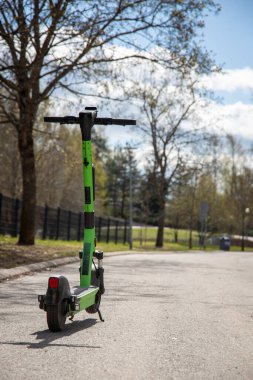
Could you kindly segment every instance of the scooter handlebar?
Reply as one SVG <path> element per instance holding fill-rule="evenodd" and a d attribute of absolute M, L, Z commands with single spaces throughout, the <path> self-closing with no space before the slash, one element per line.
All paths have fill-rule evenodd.
<path fill-rule="evenodd" d="M 124 125 L 122 126 L 129 125 L 136 125 L 136 120 L 128 119 L 123 119 L 103 118 L 95 118 L 94 123 L 94 124 L 101 125 L 108 125 L 112 124 L 117 125 Z M 79 117 L 70 116 L 67 116 L 63 117 L 44 117 L 44 122 L 56 123 L 65 124 L 77 124 L 81 123 Z"/>
<path fill-rule="evenodd" d="M 70 116 L 67 116 L 63 117 L 44 117 L 44 122 L 56 123 L 65 124 L 77 124 L 79 123 L 79 119 L 78 117 Z"/>
<path fill-rule="evenodd" d="M 104 118 L 96 118 L 95 120 L 95 124 L 106 125 L 114 124 L 115 125 L 124 125 L 122 126 L 129 125 L 136 125 L 136 120 L 126 119 L 122 119 Z"/>

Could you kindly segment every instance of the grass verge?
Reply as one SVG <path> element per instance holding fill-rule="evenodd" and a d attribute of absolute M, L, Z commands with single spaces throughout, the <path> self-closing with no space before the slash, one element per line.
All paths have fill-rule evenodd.
<path fill-rule="evenodd" d="M 78 253 L 82 248 L 82 242 L 73 241 L 45 240 L 36 239 L 36 244 L 33 246 L 21 246 L 17 245 L 17 238 L 13 238 L 8 236 L 0 236 L 0 268 L 12 268 L 17 266 L 30 264 L 64 257 L 74 256 L 78 257 Z M 129 250 L 129 245 L 106 243 L 102 245 L 100 243 L 96 248 L 109 252 Z"/>
<path fill-rule="evenodd" d="M 45 240 L 37 239 L 35 246 L 21 246 L 17 245 L 17 238 L 13 238 L 8 236 L 0 236 L 0 268 L 10 268 L 23 265 L 50 260 L 58 258 L 73 256 L 77 257 L 80 249 L 82 249 L 82 242 L 73 241 Z M 188 244 L 186 243 L 179 243 L 165 242 L 164 247 L 160 249 L 155 248 L 154 241 L 147 241 L 143 240 L 143 244 L 140 244 L 140 239 L 133 241 L 133 250 L 137 250 L 141 252 L 155 251 L 159 252 L 164 251 L 176 252 L 177 251 L 189 251 Z M 129 250 L 129 244 L 99 243 L 96 248 L 106 252 L 125 251 Z M 220 249 L 216 246 L 208 246 L 205 251 L 214 251 Z M 231 251 L 240 251 L 240 247 L 232 246 Z M 192 250 L 200 250 L 199 246 L 194 246 Z M 246 248 L 247 252 L 253 249 Z"/>

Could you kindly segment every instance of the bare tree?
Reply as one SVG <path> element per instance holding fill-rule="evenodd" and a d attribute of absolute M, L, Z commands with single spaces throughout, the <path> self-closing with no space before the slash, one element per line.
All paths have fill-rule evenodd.
<path fill-rule="evenodd" d="M 166 77 L 162 79 L 152 78 L 152 71 L 149 77 L 149 82 L 145 84 L 141 81 L 135 85 L 130 93 L 134 98 L 138 100 L 142 117 L 138 126 L 141 131 L 147 136 L 152 148 L 152 161 L 154 173 L 155 188 L 158 195 L 159 211 L 158 226 L 158 230 L 156 242 L 157 247 L 163 247 L 163 235 L 165 220 L 165 213 L 166 199 L 169 188 L 182 160 L 183 148 L 195 140 L 196 128 L 187 128 L 185 123 L 190 117 L 193 111 L 196 101 L 194 89 L 195 83 L 185 77 L 182 82 L 182 78 L 175 77 L 175 75 L 171 78 Z"/>
<path fill-rule="evenodd" d="M 36 201 L 36 182 L 34 152 L 33 129 L 40 104 L 50 97 L 52 93 L 60 87 L 73 91 L 71 84 L 85 80 L 88 82 L 91 76 L 91 69 L 96 68 L 99 72 L 104 62 L 122 59 L 132 55 L 137 55 L 147 59 L 143 51 L 158 45 L 170 50 L 170 59 L 165 62 L 169 66 L 185 68 L 196 66 L 201 62 L 208 70 L 210 62 L 207 57 L 194 42 L 197 30 L 203 26 L 203 16 L 207 10 L 213 9 L 218 10 L 214 0 L 187 0 L 183 1 L 145 0 L 128 1 L 124 0 L 98 0 L 88 1 L 56 0 L 1 0 L 0 5 L 0 83 L 3 89 L 0 101 L 0 110 L 4 118 L 3 122 L 11 123 L 17 129 L 23 181 L 23 198 L 19 244 L 34 244 L 35 205 Z M 7 101 L 12 101 L 17 106 L 10 112 L 6 107 Z M 151 59 L 158 60 L 156 55 Z M 120 51 L 119 44 L 124 47 Z"/>

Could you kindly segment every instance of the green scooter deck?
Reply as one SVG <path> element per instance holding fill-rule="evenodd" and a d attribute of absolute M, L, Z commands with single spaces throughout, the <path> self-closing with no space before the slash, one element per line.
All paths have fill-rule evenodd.
<path fill-rule="evenodd" d="M 77 311 L 80 311 L 87 308 L 92 305 L 95 304 L 95 298 L 97 293 L 99 289 L 100 288 L 92 286 L 84 288 L 86 287 L 84 287 L 76 286 L 71 289 L 71 294 L 77 297 L 77 303 L 79 304 L 80 310 Z"/>

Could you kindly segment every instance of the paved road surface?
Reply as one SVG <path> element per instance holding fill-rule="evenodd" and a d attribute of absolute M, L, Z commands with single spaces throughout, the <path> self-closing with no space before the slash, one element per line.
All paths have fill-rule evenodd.
<path fill-rule="evenodd" d="M 106 290 L 101 309 L 106 322 L 102 323 L 94 316 L 83 312 L 77 315 L 73 322 L 68 321 L 65 333 L 48 333 L 46 322 L 46 314 L 38 308 L 37 294 L 45 292 L 49 272 L 43 272 L 1 284 L 0 333 L 0 379 L 70 379 L 146 379 L 253 379 L 253 253 L 212 253 L 142 254 L 106 258 L 104 263 L 106 268 Z M 68 276 L 72 285 L 78 282 L 76 263 L 56 269 L 55 273 L 61 273 Z"/>

